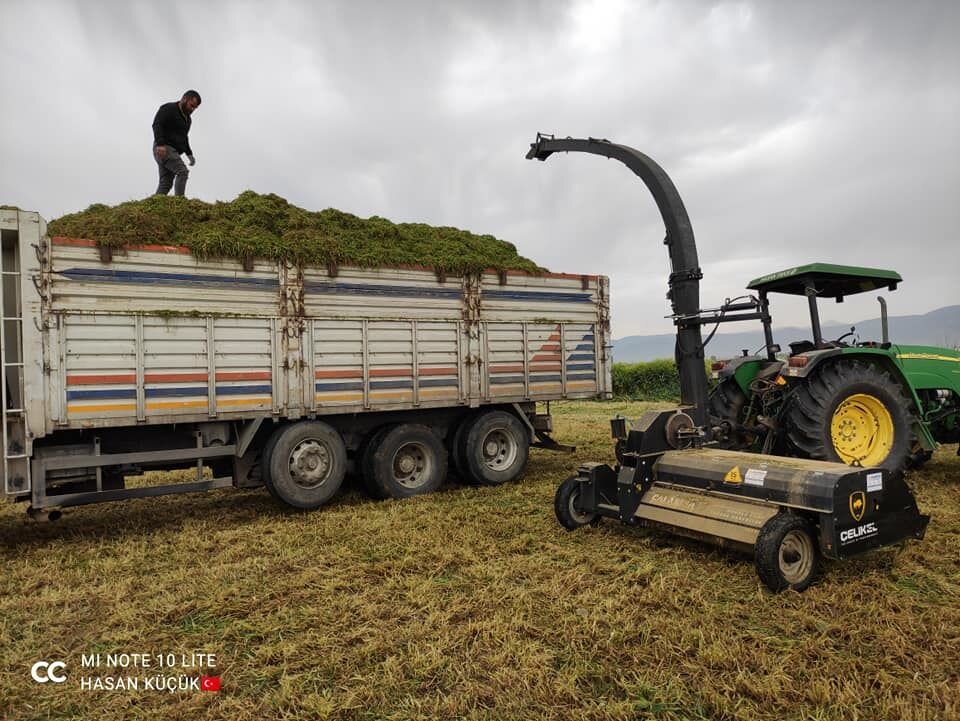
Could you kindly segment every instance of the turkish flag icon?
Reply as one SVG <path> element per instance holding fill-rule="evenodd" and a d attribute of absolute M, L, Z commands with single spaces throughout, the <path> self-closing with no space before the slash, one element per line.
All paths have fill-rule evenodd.
<path fill-rule="evenodd" d="M 202 691 L 213 692 L 220 692 L 221 680 L 219 676 L 201 676 L 200 683 L 200 687 Z"/>

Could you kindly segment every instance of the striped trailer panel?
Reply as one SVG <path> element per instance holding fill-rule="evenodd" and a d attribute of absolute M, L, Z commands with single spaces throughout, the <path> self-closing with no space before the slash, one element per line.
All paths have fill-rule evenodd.
<path fill-rule="evenodd" d="M 106 254 L 90 241 L 54 238 L 42 265 L 46 433 L 61 428 L 235 420 L 259 416 L 298 417 L 302 415 L 596 397 L 609 394 L 607 280 L 600 277 L 485 273 L 477 276 L 444 277 L 427 268 L 303 269 L 258 260 L 246 266 L 234 260 L 199 259 L 179 247 L 140 245 Z"/>

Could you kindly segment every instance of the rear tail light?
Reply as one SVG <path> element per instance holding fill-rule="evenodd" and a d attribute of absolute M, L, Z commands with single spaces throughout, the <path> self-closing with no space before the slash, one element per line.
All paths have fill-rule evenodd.
<path fill-rule="evenodd" d="M 794 356 L 789 359 L 788 362 L 789 367 L 796 368 L 804 368 L 808 364 L 809 360 L 808 356 L 798 355 L 799 356 Z"/>
<path fill-rule="evenodd" d="M 722 370 L 725 367 L 726 363 L 725 361 L 716 361 L 711 364 L 711 370 L 715 372 Z"/>

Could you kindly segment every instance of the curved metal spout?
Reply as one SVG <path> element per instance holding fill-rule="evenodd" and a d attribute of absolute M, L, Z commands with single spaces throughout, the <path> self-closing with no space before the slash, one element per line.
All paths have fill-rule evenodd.
<path fill-rule="evenodd" d="M 642 179 L 653 196 L 662 217 L 666 231 L 665 243 L 668 247 L 671 268 L 668 297 L 671 302 L 675 323 L 678 327 L 675 353 L 680 379 L 682 405 L 690 406 L 694 422 L 701 427 L 707 427 L 708 389 L 704 364 L 704 355 L 700 324 L 699 281 L 702 277 L 693 231 L 686 209 L 674 184 L 665 171 L 648 156 L 630 147 L 613 143 L 603 139 L 558 138 L 538 133 L 536 141 L 531 144 L 527 159 L 545 160 L 555 152 L 583 152 L 596 154 L 619 160 Z"/>

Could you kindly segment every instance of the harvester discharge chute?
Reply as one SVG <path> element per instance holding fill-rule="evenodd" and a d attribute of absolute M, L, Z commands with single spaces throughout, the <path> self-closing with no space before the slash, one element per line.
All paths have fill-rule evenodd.
<path fill-rule="evenodd" d="M 768 362 L 775 365 L 777 348 L 772 340 L 766 294 L 711 311 L 700 310 L 699 281 L 702 277 L 691 223 L 674 183 L 656 162 L 632 148 L 597 139 L 556 138 L 539 133 L 526 158 L 544 160 L 556 152 L 587 152 L 620 160 L 646 183 L 663 217 L 671 266 L 668 296 L 677 328 L 676 359 L 681 384 L 681 408 L 648 413 L 633 423 L 619 417 L 611 421 L 617 464 L 588 463 L 558 487 L 554 506 L 559 522 L 570 530 L 609 517 L 631 525 L 644 525 L 752 552 L 760 580 L 773 591 L 806 589 L 816 575 L 820 556 L 841 559 L 909 538 L 922 538 L 930 517 L 921 514 L 899 468 L 849 466 L 842 463 L 748 452 L 719 446 L 720 438 L 729 438 L 730 424 L 719 427 L 711 415 L 701 325 L 755 319 L 763 322 Z"/>

